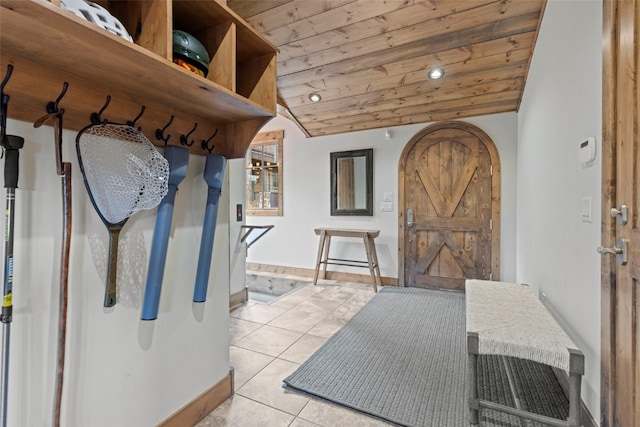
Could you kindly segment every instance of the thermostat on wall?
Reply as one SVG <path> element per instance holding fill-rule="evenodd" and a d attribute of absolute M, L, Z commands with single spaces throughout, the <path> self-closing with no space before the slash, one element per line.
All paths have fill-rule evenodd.
<path fill-rule="evenodd" d="M 587 139 L 580 143 L 580 147 L 579 154 L 580 162 L 583 167 L 588 167 L 595 159 L 596 152 L 595 141 L 595 137 L 588 137 Z"/>

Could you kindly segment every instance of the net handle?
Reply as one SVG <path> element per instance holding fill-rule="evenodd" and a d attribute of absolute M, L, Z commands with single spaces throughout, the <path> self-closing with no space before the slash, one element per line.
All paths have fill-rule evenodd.
<path fill-rule="evenodd" d="M 113 307 L 116 303 L 117 273 L 118 248 L 120 232 L 122 228 L 121 226 L 108 226 L 109 234 L 109 255 L 107 269 L 107 285 L 105 289 L 104 302 L 104 307 Z"/>

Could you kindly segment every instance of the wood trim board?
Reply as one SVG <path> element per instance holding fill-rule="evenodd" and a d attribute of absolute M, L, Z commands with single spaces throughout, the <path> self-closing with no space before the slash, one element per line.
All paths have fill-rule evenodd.
<path fill-rule="evenodd" d="M 194 426 L 214 410 L 227 399 L 233 395 L 234 385 L 234 368 L 230 366 L 229 374 L 217 383 L 186 404 L 156 426 L 157 427 L 177 427 Z"/>
<path fill-rule="evenodd" d="M 230 309 L 234 307 L 247 301 L 248 299 L 248 288 L 246 285 L 242 290 L 235 293 L 230 294 L 229 303 L 229 305 Z"/>
<path fill-rule="evenodd" d="M 248 271 L 254 271 L 281 274 L 285 274 L 303 277 L 314 278 L 315 269 L 264 264 L 247 262 L 246 267 Z M 358 283 L 371 284 L 371 276 L 366 274 L 361 274 L 345 272 L 327 271 L 325 279 L 330 280 L 344 281 Z M 389 286 L 398 286 L 398 278 L 381 276 L 382 285 Z"/>

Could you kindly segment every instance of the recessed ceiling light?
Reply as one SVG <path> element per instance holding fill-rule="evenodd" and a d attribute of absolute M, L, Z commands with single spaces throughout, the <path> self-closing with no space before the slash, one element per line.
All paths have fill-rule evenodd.
<path fill-rule="evenodd" d="M 435 68 L 430 70 L 429 70 L 427 74 L 430 79 L 439 79 L 443 77 L 445 73 L 443 68 Z"/>
<path fill-rule="evenodd" d="M 321 100 L 321 96 L 317 93 L 313 93 L 309 94 L 309 99 L 313 102 L 319 102 Z"/>

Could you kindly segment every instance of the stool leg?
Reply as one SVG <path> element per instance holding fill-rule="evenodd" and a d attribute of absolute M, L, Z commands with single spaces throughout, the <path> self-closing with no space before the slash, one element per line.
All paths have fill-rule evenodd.
<path fill-rule="evenodd" d="M 363 235 L 363 241 L 365 248 L 367 259 L 369 270 L 371 275 L 374 292 L 377 293 L 377 279 L 375 273 L 374 265 L 372 259 L 371 247 L 370 247 L 368 234 Z"/>
<path fill-rule="evenodd" d="M 329 234 L 330 235 L 325 235 L 324 256 L 323 263 L 324 263 L 323 267 L 323 271 L 321 276 L 321 280 L 326 278 L 326 276 L 329 254 L 331 239 L 331 235 Z"/>
<path fill-rule="evenodd" d="M 322 255 L 325 239 L 325 231 L 323 230 L 320 235 L 318 252 L 317 257 L 316 266 L 314 275 L 313 284 L 316 285 L 317 283 L 319 273 L 320 265 L 322 259 Z"/>
<path fill-rule="evenodd" d="M 378 286 L 382 286 L 381 277 L 378 258 L 377 257 L 377 253 L 375 245 L 375 242 L 373 237 L 369 236 L 369 243 L 373 261 L 374 265 L 374 269 L 376 273 L 376 282 Z"/>

